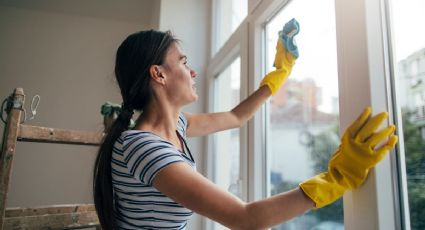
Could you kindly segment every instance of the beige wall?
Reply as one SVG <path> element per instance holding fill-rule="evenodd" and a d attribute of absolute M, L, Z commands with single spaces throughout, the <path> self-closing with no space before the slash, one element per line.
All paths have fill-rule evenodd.
<path fill-rule="evenodd" d="M 130 33 L 150 26 L 151 21 L 138 23 L 121 20 L 113 20 L 40 10 L 34 10 L 0 6 L 0 98 L 4 99 L 16 87 L 23 87 L 27 96 L 26 101 L 28 110 L 31 97 L 35 94 L 42 96 L 35 120 L 27 123 L 29 124 L 71 129 L 102 130 L 102 118 L 99 112 L 101 104 L 108 100 L 116 102 L 122 101 L 113 79 L 114 56 L 118 45 Z M 91 202 L 91 174 L 96 148 L 48 144 L 20 143 L 15 156 L 7 206 L 31 206 L 70 203 L 82 203 Z"/>

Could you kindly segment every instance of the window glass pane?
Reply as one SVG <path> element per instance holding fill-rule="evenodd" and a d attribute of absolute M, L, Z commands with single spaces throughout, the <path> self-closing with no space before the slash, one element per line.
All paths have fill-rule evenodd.
<path fill-rule="evenodd" d="M 213 51 L 217 52 L 223 45 L 230 36 L 238 27 L 247 15 L 248 7 L 248 0 L 215 0 L 216 4 L 215 31 L 215 35 L 216 43 Z"/>
<path fill-rule="evenodd" d="M 214 134 L 213 167 L 214 175 L 213 181 L 223 189 L 228 191 L 241 198 L 240 181 L 240 143 L 239 139 L 240 133 L 239 129 L 233 129 L 224 131 Z M 235 107 L 240 102 L 240 58 L 238 58 L 215 79 L 214 86 L 214 111 L 219 112 L 228 111 Z M 217 223 L 214 224 L 214 229 L 227 229 Z"/>
<path fill-rule="evenodd" d="M 336 42 L 334 0 L 311 1 L 307 0 L 293 1 L 266 24 L 266 71 L 272 71 L 278 31 L 282 29 L 283 25 L 292 18 L 296 18 L 300 24 L 300 33 L 296 38 L 300 53 L 291 75 L 279 92 L 272 97 L 268 107 L 269 123 L 267 132 L 269 183 L 270 195 L 280 193 L 297 187 L 299 183 L 319 173 L 327 170 L 328 160 L 339 144 L 338 89 Z M 331 205 L 316 211 L 309 212 L 284 224 L 275 227 L 272 229 L 344 229 L 342 199 Z"/>
<path fill-rule="evenodd" d="M 398 104 L 401 106 L 402 116 L 405 154 L 408 192 L 409 210 L 405 210 L 410 214 L 411 230 L 425 229 L 424 206 L 425 208 L 425 100 L 425 30 L 407 26 L 421 22 L 425 22 L 425 1 L 421 0 L 410 0 L 400 1 L 392 0 L 392 13 L 391 17 L 394 39 L 393 47 L 395 48 L 394 66 L 397 83 L 395 87 L 398 91 L 397 96 Z"/>

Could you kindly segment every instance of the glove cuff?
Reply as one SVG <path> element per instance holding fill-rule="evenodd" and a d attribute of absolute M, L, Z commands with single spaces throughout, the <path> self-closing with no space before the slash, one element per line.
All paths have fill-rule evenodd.
<path fill-rule="evenodd" d="M 270 91 L 272 96 L 276 94 L 278 90 L 279 89 L 275 89 L 278 87 L 274 87 L 272 83 L 267 81 L 262 81 L 260 84 L 259 88 L 263 87 L 261 86 L 266 86 L 268 87 Z"/>
<path fill-rule="evenodd" d="M 267 74 L 262 80 L 260 84 L 260 87 L 266 85 L 268 86 L 270 90 L 272 95 L 275 95 L 279 90 L 286 80 L 289 75 L 291 71 L 291 67 L 287 67 L 289 68 L 284 68 L 278 69 Z"/>
<path fill-rule="evenodd" d="M 316 204 L 314 209 L 318 209 L 323 207 L 329 204 L 334 202 L 342 196 L 346 190 L 345 188 L 340 186 L 329 174 L 330 173 L 325 172 L 318 175 L 303 182 L 299 185 L 302 190 L 305 194 L 307 196 Z"/>

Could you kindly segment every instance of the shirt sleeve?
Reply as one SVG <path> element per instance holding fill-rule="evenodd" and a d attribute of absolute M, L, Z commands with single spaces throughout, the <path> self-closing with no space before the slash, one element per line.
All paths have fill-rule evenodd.
<path fill-rule="evenodd" d="M 170 165 L 174 163 L 181 162 L 185 162 L 180 153 L 168 143 L 164 141 L 156 140 L 154 141 L 144 141 L 134 146 L 131 151 L 129 151 L 127 158 L 128 158 L 127 165 L 130 174 L 135 178 L 141 181 L 143 184 L 151 186 L 153 181 L 155 177 L 161 170 Z"/>

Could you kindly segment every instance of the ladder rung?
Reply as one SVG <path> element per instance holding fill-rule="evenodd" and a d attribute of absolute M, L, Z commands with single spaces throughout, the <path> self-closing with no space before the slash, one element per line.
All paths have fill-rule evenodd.
<path fill-rule="evenodd" d="M 85 145 L 99 145 L 101 142 L 104 134 L 100 132 L 81 131 L 73 130 L 69 130 L 45 127 L 24 125 L 19 125 L 18 140 L 19 141 L 35 142 L 54 143 L 70 144 Z"/>

